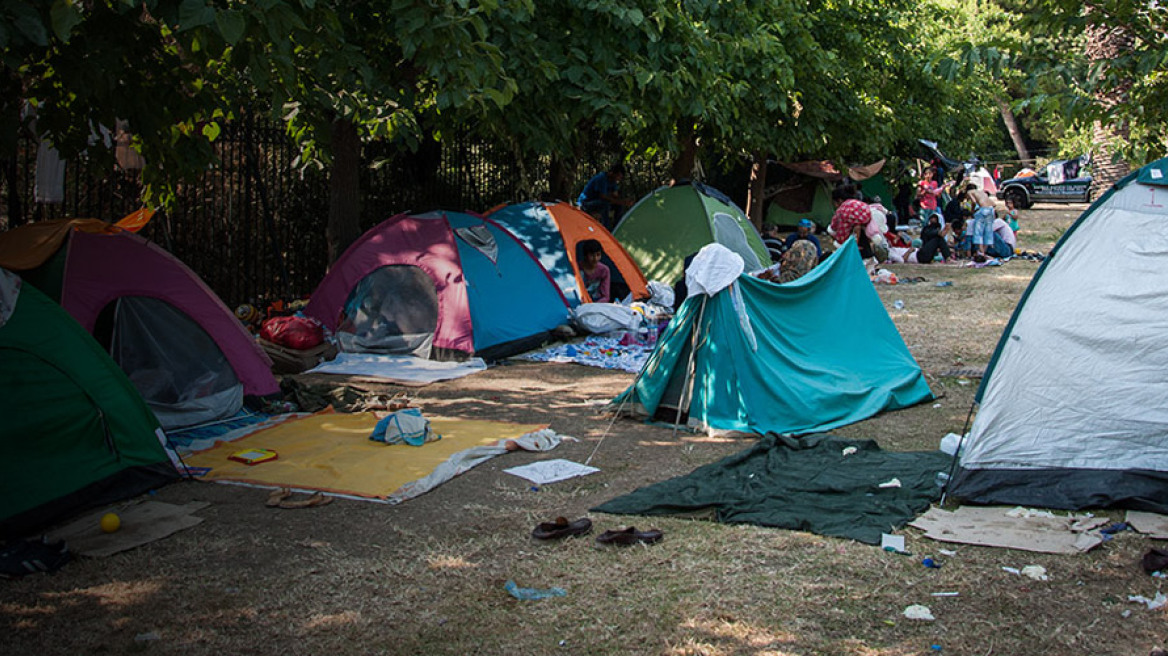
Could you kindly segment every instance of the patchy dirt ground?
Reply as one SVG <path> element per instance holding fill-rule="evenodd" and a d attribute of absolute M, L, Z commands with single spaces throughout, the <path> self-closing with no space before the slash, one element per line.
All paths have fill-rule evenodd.
<path fill-rule="evenodd" d="M 545 423 L 579 439 L 548 454 L 508 453 L 400 507 L 341 499 L 319 509 L 283 510 L 265 508 L 266 491 L 188 481 L 160 489 L 153 497 L 166 502 L 208 501 L 203 524 L 141 548 L 99 560 L 80 559 L 54 574 L 0 582 L 0 654 L 705 654 L 1017 654 L 1146 654 L 1168 638 L 1164 612 L 1127 602 L 1130 593 L 1153 597 L 1161 582 L 1142 573 L 1137 562 L 1149 542 L 1126 532 L 1089 554 L 1070 557 L 961 546 L 939 571 L 863 544 L 798 532 L 673 519 L 650 520 L 588 513 L 588 508 L 640 486 L 684 473 L 747 447 L 752 440 L 718 440 L 624 420 L 613 423 L 596 413 L 595 401 L 609 399 L 630 383 L 633 375 L 570 365 L 523 363 L 497 367 L 466 379 L 405 391 L 430 415 Z M 955 369 L 985 367 L 999 334 L 1038 264 L 1015 261 L 995 270 L 913 265 L 894 267 L 902 277 L 925 277 L 928 281 L 877 289 L 940 399 L 840 429 L 842 436 L 872 438 L 891 450 L 935 449 L 941 437 L 965 425 L 977 380 L 945 374 Z M 655 546 L 616 550 L 596 547 L 590 538 L 543 545 L 528 538 L 533 525 L 557 516 L 592 516 L 598 531 L 631 523 L 664 529 L 666 540 Z M 500 470 L 548 456 L 583 462 L 606 434 L 593 462 L 601 473 L 535 489 Z M 1023 213 L 1023 248 L 1046 252 L 1082 208 L 1042 207 Z M 509 578 L 522 586 L 565 588 L 568 596 L 536 602 L 517 602 L 502 589 Z M 909 549 L 920 556 L 945 548 L 906 528 Z M 1046 567 L 1050 581 L 1032 581 L 1001 570 L 1032 564 Z M 908 621 L 900 612 L 914 602 L 931 606 L 936 622 Z M 934 597 L 932 592 L 959 592 L 956 597 Z"/>

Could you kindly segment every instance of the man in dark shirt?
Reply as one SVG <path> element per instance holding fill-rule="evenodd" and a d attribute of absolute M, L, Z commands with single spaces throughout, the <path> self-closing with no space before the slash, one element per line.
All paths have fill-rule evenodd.
<path fill-rule="evenodd" d="M 818 239 L 812 232 L 815 224 L 809 219 L 801 219 L 797 225 L 796 232 L 788 236 L 784 243 L 784 251 L 788 251 L 798 241 L 806 240 L 810 242 L 814 245 L 817 258 L 822 258 L 822 250 L 821 245 Z"/>

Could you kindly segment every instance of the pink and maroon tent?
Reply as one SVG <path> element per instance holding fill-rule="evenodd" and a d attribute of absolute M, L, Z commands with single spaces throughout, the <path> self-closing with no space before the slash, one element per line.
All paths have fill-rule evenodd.
<path fill-rule="evenodd" d="M 565 297 L 530 250 L 513 235 L 489 218 L 466 212 L 439 211 L 416 215 L 397 215 L 368 230 L 341 255 L 313 293 L 304 314 L 317 318 L 335 334 L 342 351 L 415 355 L 423 358 L 461 359 L 474 355 L 491 361 L 538 346 L 556 326 L 569 322 L 569 311 Z"/>
<path fill-rule="evenodd" d="M 218 296 L 190 269 L 161 247 L 141 237 L 94 220 L 67 220 L 35 223 L 0 234 L 0 265 L 16 271 L 55 300 L 105 347 L 131 379 L 166 429 L 183 427 L 227 417 L 241 410 L 244 395 L 264 396 L 279 393 L 279 385 L 270 370 L 271 362 Z"/>

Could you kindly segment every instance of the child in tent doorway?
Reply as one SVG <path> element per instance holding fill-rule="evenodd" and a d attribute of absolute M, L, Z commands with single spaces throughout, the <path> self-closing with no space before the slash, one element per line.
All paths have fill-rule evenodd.
<path fill-rule="evenodd" d="M 581 241 L 578 246 L 579 252 L 578 260 L 580 272 L 584 282 L 585 290 L 592 302 L 610 302 L 611 273 L 608 267 L 601 262 L 603 255 L 603 250 L 599 241 L 592 239 Z"/>

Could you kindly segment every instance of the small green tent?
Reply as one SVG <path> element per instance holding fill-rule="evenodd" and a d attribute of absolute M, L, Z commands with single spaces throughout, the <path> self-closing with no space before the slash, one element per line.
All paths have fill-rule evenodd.
<path fill-rule="evenodd" d="M 832 189 L 846 179 L 830 161 L 808 161 L 795 163 L 782 163 L 774 175 L 775 181 L 768 192 L 769 203 L 765 223 L 785 227 L 793 227 L 802 219 L 810 219 L 822 228 L 830 224 L 835 209 L 831 199 Z M 847 167 L 847 178 L 857 185 L 866 197 L 880 197 L 885 207 L 892 207 L 893 193 L 883 173 L 883 168 L 886 160 L 882 159 L 870 165 Z"/>
<path fill-rule="evenodd" d="M 782 285 L 743 274 L 712 295 L 698 293 L 686 299 L 670 323 L 632 386 L 610 403 L 613 408 L 670 421 L 688 416 L 689 425 L 715 432 L 762 434 L 769 432 L 800 434 L 828 430 L 867 418 L 882 411 L 906 407 L 933 398 L 926 381 L 882 303 L 867 274 L 853 239 L 805 276 Z M 711 271 L 735 271 L 720 262 Z M 700 287 L 687 275 L 690 292 Z M 690 274 L 703 257 L 705 250 L 696 258 Z"/>
<path fill-rule="evenodd" d="M 672 285 L 684 275 L 684 259 L 708 244 L 720 243 L 741 256 L 746 261 L 748 270 L 758 269 L 770 264 L 771 258 L 755 227 L 733 201 L 717 190 L 696 181 L 658 189 L 639 200 L 623 217 L 613 234 L 640 267 L 647 280 L 656 280 Z"/>
<path fill-rule="evenodd" d="M 158 422 L 126 376 L 96 341 L 56 303 L 9 271 L 0 268 L 0 418 L 0 537 L 18 537 L 49 525 L 79 511 L 139 494 L 178 478 L 163 445 Z"/>
<path fill-rule="evenodd" d="M 831 196 L 832 189 L 843 177 L 830 161 L 807 161 L 795 163 L 780 162 L 778 168 L 772 167 L 773 172 L 768 171 L 768 194 L 769 202 L 764 223 L 785 227 L 793 227 L 802 219 L 810 219 L 822 228 L 829 225 L 834 212 Z"/>

